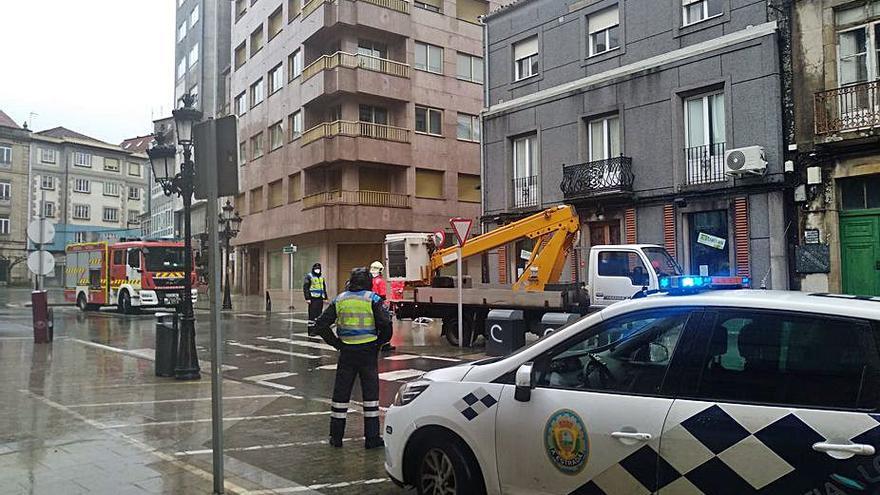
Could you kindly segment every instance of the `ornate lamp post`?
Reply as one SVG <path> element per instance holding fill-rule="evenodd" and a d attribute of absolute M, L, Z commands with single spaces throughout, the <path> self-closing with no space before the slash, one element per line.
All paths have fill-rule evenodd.
<path fill-rule="evenodd" d="M 242 219 L 228 199 L 219 214 L 220 234 L 225 243 L 225 271 L 224 292 L 222 310 L 232 310 L 232 305 L 230 289 L 230 240 L 238 235 Z"/>
<path fill-rule="evenodd" d="M 172 112 L 175 121 L 178 143 L 183 149 L 184 160 L 180 167 L 180 172 L 176 171 L 177 146 L 173 144 L 164 144 L 165 136 L 157 134 L 155 146 L 147 150 L 154 176 L 155 181 L 161 185 L 166 196 L 180 195 L 183 201 L 184 211 L 184 270 L 185 274 L 184 289 L 181 299 L 182 318 L 175 371 L 175 378 L 179 380 L 189 380 L 200 379 L 200 370 L 196 351 L 194 317 L 192 298 L 193 256 L 191 233 L 191 210 L 195 172 L 195 165 L 192 159 L 193 127 L 202 117 L 202 112 L 194 108 L 195 97 L 187 93 L 181 99 L 183 106 Z"/>

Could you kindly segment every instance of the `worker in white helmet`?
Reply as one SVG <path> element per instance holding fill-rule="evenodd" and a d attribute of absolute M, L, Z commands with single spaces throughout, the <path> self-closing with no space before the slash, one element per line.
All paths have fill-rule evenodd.
<path fill-rule="evenodd" d="M 372 292 L 379 296 L 387 305 L 387 284 L 384 278 L 383 279 L 384 266 L 381 262 L 377 260 L 370 265 L 370 273 L 372 276 Z M 381 351 L 387 352 L 395 349 L 395 347 L 389 342 L 381 347 Z"/>

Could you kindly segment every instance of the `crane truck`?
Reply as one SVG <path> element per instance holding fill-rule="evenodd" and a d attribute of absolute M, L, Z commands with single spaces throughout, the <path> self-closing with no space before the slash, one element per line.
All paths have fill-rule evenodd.
<path fill-rule="evenodd" d="M 469 239 L 461 249 L 462 259 L 477 256 L 522 239 L 532 239 L 535 245 L 520 276 L 511 286 L 495 286 L 484 284 L 462 284 L 463 337 L 467 346 L 484 331 L 486 318 L 491 309 L 522 309 L 529 330 L 539 335 L 543 315 L 550 312 L 586 314 L 630 298 L 644 290 L 658 290 L 660 277 L 681 275 L 681 268 L 662 246 L 643 244 L 594 246 L 590 249 L 586 282 L 560 283 L 560 279 L 579 232 L 580 222 L 574 208 L 569 205 L 559 205 Z M 457 262 L 459 246 L 437 247 L 433 233 L 398 233 L 387 235 L 385 243 L 388 282 L 392 285 L 391 300 L 396 316 L 401 319 L 425 317 L 442 319 L 442 332 L 451 344 L 458 345 L 458 291 L 452 278 L 440 276 L 440 270 Z"/>

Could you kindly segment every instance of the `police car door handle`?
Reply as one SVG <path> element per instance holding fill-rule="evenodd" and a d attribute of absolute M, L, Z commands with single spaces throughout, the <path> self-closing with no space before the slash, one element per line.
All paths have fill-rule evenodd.
<path fill-rule="evenodd" d="M 874 446 L 865 444 L 835 444 L 824 442 L 814 443 L 812 447 L 814 451 L 829 453 L 857 455 L 870 456 L 875 454 L 875 450 Z"/>
<path fill-rule="evenodd" d="M 652 436 L 650 433 L 628 432 L 616 431 L 611 433 L 611 437 L 616 439 L 625 440 L 633 440 L 641 442 L 651 441 Z"/>

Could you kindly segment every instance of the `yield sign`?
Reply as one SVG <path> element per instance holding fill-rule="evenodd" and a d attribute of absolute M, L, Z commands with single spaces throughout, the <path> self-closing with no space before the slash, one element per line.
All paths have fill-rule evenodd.
<path fill-rule="evenodd" d="M 450 223 L 459 243 L 460 248 L 464 246 L 469 236 L 472 226 L 473 220 L 469 219 L 457 217 L 450 220 Z"/>

